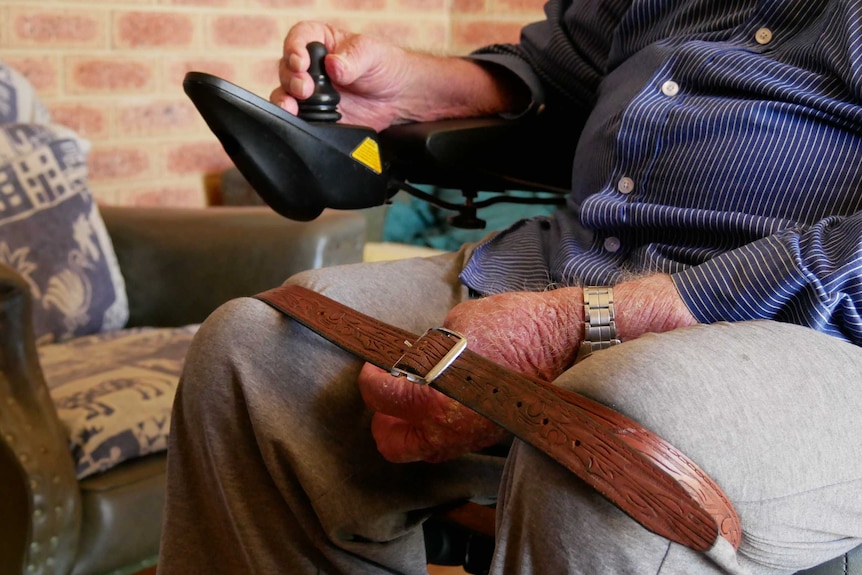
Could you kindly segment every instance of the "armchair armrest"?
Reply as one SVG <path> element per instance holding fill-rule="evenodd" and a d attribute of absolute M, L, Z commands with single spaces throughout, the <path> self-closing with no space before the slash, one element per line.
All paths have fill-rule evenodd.
<path fill-rule="evenodd" d="M 0 265 L 0 403 L 0 539 L 0 573 L 24 573 L 30 565 L 41 572 L 41 565 L 53 564 L 57 572 L 66 572 L 75 553 L 81 509 L 81 503 L 67 438 L 60 425 L 39 364 L 31 318 L 32 303 L 28 283 L 10 267 Z"/>
<path fill-rule="evenodd" d="M 365 218 L 359 213 L 328 210 L 313 222 L 298 222 L 285 219 L 267 207 L 226 207 L 199 209 L 177 208 L 139 208 L 104 206 L 100 209 L 113 243 L 126 285 L 130 309 L 129 326 L 174 326 L 201 322 L 219 305 L 232 298 L 250 295 L 281 284 L 290 275 L 306 269 L 361 261 L 365 235 Z"/>

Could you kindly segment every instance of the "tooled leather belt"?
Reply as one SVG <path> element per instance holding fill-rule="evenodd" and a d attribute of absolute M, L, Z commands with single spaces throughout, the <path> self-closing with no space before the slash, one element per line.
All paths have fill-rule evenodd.
<path fill-rule="evenodd" d="M 301 286 L 286 285 L 257 294 L 259 299 L 369 363 L 435 389 L 483 415 L 559 462 L 646 528 L 673 541 L 699 551 L 709 550 L 720 535 L 737 548 L 742 534 L 738 516 L 724 493 L 697 465 L 663 439 L 623 415 L 581 395 L 501 366 L 467 349 L 462 335 L 442 328 L 430 329 L 421 337 L 368 316 Z"/>

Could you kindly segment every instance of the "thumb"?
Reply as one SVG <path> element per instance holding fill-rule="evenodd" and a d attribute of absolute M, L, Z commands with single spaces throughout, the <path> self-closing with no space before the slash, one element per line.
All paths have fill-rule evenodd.
<path fill-rule="evenodd" d="M 356 67 L 351 65 L 351 55 L 343 53 L 330 53 L 325 59 L 324 64 L 327 74 L 332 82 L 339 85 L 348 85 L 355 81 L 358 76 L 353 69 Z"/>

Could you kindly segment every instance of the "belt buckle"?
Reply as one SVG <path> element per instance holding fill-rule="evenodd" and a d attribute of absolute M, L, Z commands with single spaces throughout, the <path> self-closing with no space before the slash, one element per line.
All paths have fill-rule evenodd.
<path fill-rule="evenodd" d="M 467 346 L 467 340 L 465 335 L 455 331 L 440 327 L 428 329 L 417 341 L 417 342 L 427 335 L 428 333 L 436 331 L 445 334 L 448 338 L 457 340 L 453 346 L 427 373 L 424 377 L 401 368 L 397 367 L 408 353 L 404 353 L 390 370 L 390 374 L 396 377 L 406 377 L 410 382 L 422 385 L 427 385 L 431 383 L 441 374 L 457 359 Z M 415 345 L 405 340 L 404 344 L 411 348 Z"/>

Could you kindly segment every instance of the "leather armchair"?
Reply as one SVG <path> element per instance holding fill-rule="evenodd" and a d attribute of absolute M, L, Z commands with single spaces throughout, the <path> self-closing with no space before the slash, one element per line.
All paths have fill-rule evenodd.
<path fill-rule="evenodd" d="M 68 437 L 59 421 L 46 384 L 31 321 L 32 302 L 27 282 L 11 268 L 0 265 L 0 571 L 3 575 L 132 573 L 154 563 L 158 548 L 164 492 L 165 453 L 147 455 L 78 481 L 73 466 Z M 113 243 L 127 288 L 130 310 L 129 326 L 178 326 L 201 322 L 216 306 L 231 298 L 250 295 L 279 284 L 288 276 L 303 269 L 361 261 L 365 234 L 365 219 L 357 213 L 327 211 L 314 222 L 300 223 L 286 220 L 265 207 L 191 209 L 101 207 L 101 211 Z"/>

